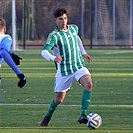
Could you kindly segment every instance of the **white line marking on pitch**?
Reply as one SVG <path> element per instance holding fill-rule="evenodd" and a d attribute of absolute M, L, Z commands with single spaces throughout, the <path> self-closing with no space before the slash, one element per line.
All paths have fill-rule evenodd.
<path fill-rule="evenodd" d="M 107 52 L 103 54 L 116 54 L 127 53 L 131 53 L 133 51 L 116 51 L 112 52 Z"/>

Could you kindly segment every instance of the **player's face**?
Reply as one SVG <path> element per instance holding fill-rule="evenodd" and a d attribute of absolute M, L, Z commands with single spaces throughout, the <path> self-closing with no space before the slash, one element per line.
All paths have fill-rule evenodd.
<path fill-rule="evenodd" d="M 67 25 L 68 19 L 66 14 L 63 14 L 63 15 L 55 19 L 55 23 L 57 24 L 58 28 L 62 30 L 66 30 L 67 29 Z"/>

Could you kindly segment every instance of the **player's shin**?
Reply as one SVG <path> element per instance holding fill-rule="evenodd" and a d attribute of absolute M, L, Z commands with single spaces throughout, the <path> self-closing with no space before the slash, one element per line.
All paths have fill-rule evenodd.
<path fill-rule="evenodd" d="M 83 90 L 81 102 L 81 115 L 83 114 L 87 114 L 86 113 L 90 104 L 91 99 L 92 95 L 92 92 L 88 90 Z"/>
<path fill-rule="evenodd" d="M 54 100 L 52 100 L 48 109 L 47 115 L 46 115 L 50 120 L 52 116 L 52 115 L 56 109 L 57 107 L 57 106 L 54 102 Z"/>

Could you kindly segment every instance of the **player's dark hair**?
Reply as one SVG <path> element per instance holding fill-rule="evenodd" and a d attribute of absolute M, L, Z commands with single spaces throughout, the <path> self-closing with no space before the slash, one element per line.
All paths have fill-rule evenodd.
<path fill-rule="evenodd" d="M 6 23 L 4 19 L 2 19 L 4 18 L 0 16 L 0 23 L 1 27 L 7 26 L 6 25 Z"/>
<path fill-rule="evenodd" d="M 57 8 L 54 12 L 54 17 L 56 18 L 62 16 L 64 14 L 66 14 L 68 17 L 68 14 L 66 10 L 67 9 L 61 8 Z"/>

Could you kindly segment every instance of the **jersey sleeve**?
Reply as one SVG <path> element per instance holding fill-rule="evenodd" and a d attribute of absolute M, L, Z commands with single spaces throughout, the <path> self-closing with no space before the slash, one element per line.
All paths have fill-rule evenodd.
<path fill-rule="evenodd" d="M 49 51 L 53 49 L 53 48 L 56 44 L 56 39 L 54 35 L 55 34 L 50 33 L 48 37 L 45 45 L 44 44 L 43 50 L 48 50 Z"/>
<path fill-rule="evenodd" d="M 5 36 L 1 42 L 0 49 L 2 49 L 2 48 L 8 51 L 8 53 L 12 44 L 12 39 L 10 35 L 6 36 Z"/>
<path fill-rule="evenodd" d="M 80 51 L 82 54 L 82 55 L 87 54 L 84 48 L 81 40 L 79 36 L 77 37 L 78 41 L 78 44 Z"/>

